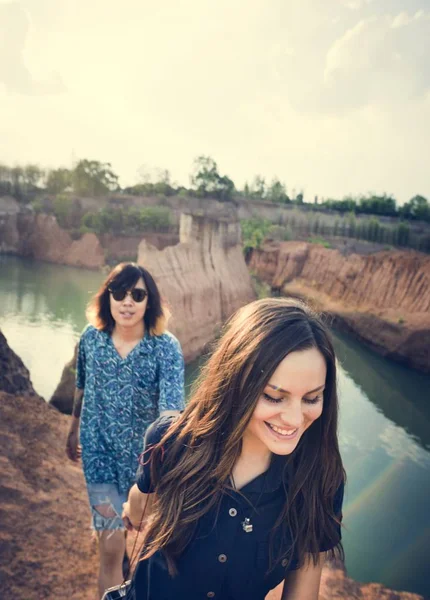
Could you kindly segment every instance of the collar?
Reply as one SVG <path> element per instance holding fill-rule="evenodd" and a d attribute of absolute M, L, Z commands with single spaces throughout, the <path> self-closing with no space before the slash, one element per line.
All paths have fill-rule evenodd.
<path fill-rule="evenodd" d="M 284 456 L 276 455 L 272 455 L 271 463 L 267 471 L 266 471 L 244 486 L 240 491 L 244 494 L 260 494 L 271 493 L 279 489 L 281 486 L 283 478 L 283 473 L 286 462 Z"/>

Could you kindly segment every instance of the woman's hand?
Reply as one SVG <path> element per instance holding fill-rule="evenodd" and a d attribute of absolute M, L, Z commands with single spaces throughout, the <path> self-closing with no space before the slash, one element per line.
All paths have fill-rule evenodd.
<path fill-rule="evenodd" d="M 132 522 L 130 516 L 130 505 L 128 501 L 123 504 L 123 508 L 122 517 L 123 523 L 127 531 L 132 531 L 137 529 Z"/>
<path fill-rule="evenodd" d="M 134 484 L 130 490 L 127 502 L 123 503 L 123 510 L 122 517 L 124 525 L 128 531 L 136 530 L 142 532 L 145 528 L 150 518 L 153 500 L 154 495 L 141 493 L 136 484 Z"/>
<path fill-rule="evenodd" d="M 69 459 L 74 462 L 78 462 L 81 457 L 81 447 L 79 444 L 79 431 L 72 427 L 68 434 L 66 445 L 66 453 Z"/>

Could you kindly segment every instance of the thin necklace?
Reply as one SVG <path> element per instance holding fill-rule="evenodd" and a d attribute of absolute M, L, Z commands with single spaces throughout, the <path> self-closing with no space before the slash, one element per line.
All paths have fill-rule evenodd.
<path fill-rule="evenodd" d="M 245 533 L 252 533 L 253 529 L 253 525 L 251 519 L 252 514 L 249 516 L 245 516 L 243 521 L 241 522 L 242 528 Z M 265 490 L 268 472 L 270 468 L 270 464 L 269 467 L 265 473 L 265 474 L 261 490 L 256 503 L 252 507 L 253 512 L 257 512 L 258 506 L 260 502 L 262 496 Z M 231 473 L 230 477 L 232 484 L 234 490 L 240 493 L 240 490 L 237 490 L 233 474 Z"/>

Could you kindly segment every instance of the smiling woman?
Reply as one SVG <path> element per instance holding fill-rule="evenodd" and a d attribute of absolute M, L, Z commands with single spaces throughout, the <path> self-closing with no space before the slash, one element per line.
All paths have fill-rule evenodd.
<path fill-rule="evenodd" d="M 322 565 L 326 553 L 333 556 L 337 549 L 342 555 L 340 526 L 344 483 L 345 478 L 337 440 L 337 400 L 335 355 L 328 331 L 317 315 L 302 303 L 283 298 L 270 298 L 252 303 L 238 311 L 228 324 L 211 357 L 203 369 L 185 411 L 178 418 L 161 418 L 150 427 L 146 436 L 144 458 L 124 509 L 123 518 L 128 526 L 138 525 L 144 510 L 147 527 L 141 558 L 135 573 L 134 590 L 136 600 L 219 598 L 223 600 L 263 600 L 269 591 L 284 582 L 283 600 L 317 600 Z"/>
<path fill-rule="evenodd" d="M 76 388 L 72 422 L 67 442 L 67 453 L 70 459 L 76 461 L 82 456 L 84 472 L 93 519 L 93 528 L 97 531 L 100 547 L 99 591 L 101 596 L 104 590 L 123 581 L 122 564 L 125 548 L 124 526 L 121 518 L 122 506 L 133 483 L 146 429 L 160 414 L 175 414 L 183 408 L 184 388 L 184 368 L 181 348 L 175 337 L 166 331 L 167 311 L 162 302 L 158 288 L 151 274 L 141 266 L 131 263 L 119 265 L 112 271 L 90 303 L 86 314 L 90 324 L 84 331 L 80 339 L 76 372 Z"/>

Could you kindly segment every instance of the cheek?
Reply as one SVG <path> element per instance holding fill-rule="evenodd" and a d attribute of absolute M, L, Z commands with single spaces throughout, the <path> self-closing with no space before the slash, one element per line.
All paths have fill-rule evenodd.
<path fill-rule="evenodd" d="M 321 416 L 323 409 L 323 403 L 320 403 L 314 406 L 307 406 L 304 410 L 304 416 L 306 421 L 310 424 Z"/>
<path fill-rule="evenodd" d="M 110 310 L 112 317 L 116 317 L 115 316 L 117 313 L 118 309 L 117 307 L 112 300 L 111 298 L 110 300 Z"/>
<path fill-rule="evenodd" d="M 144 315 L 146 310 L 147 303 L 145 300 L 145 302 L 138 304 L 137 303 L 135 315 L 140 319 L 143 318 Z"/>
<path fill-rule="evenodd" d="M 256 423 L 262 421 L 267 421 L 271 417 L 275 415 L 279 412 L 279 406 L 276 404 L 271 404 L 260 399 L 257 404 L 251 419 L 251 423 L 252 422 Z"/>

